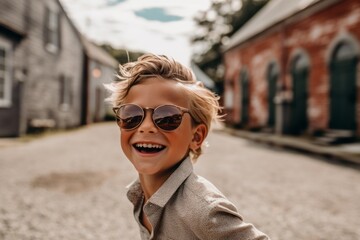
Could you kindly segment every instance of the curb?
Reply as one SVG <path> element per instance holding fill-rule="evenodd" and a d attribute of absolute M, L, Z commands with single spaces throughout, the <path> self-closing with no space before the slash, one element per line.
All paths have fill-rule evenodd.
<path fill-rule="evenodd" d="M 242 130 L 227 128 L 225 127 L 223 128 L 214 129 L 215 131 L 222 132 L 235 136 L 236 136 L 256 142 L 264 143 L 275 146 L 298 150 L 329 158 L 331 158 L 351 163 L 360 164 L 360 143 L 359 148 L 356 152 L 346 150 L 343 145 L 329 146 L 323 146 L 317 145 L 308 140 L 297 137 L 286 136 L 282 136 L 266 133 L 255 133 Z"/>

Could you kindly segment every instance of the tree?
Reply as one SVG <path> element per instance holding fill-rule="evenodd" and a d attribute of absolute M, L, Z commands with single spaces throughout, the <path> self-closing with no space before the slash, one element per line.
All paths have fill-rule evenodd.
<path fill-rule="evenodd" d="M 129 51 L 125 49 L 117 49 L 108 44 L 103 44 L 100 46 L 120 63 L 120 64 L 124 64 L 128 62 L 136 61 L 138 57 L 139 57 L 145 53 L 141 52 Z"/>
<path fill-rule="evenodd" d="M 194 19 L 199 30 L 193 37 L 191 41 L 193 43 L 195 52 L 192 57 L 193 61 L 206 73 L 215 81 L 219 88 L 222 84 L 223 67 L 221 63 L 221 48 L 232 35 L 237 31 L 259 10 L 270 0 L 213 0 L 211 7 L 207 11 L 199 13 Z"/>

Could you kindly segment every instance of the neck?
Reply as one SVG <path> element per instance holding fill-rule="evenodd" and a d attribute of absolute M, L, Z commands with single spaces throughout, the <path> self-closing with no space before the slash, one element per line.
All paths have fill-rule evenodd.
<path fill-rule="evenodd" d="M 139 174 L 139 178 L 143 192 L 144 192 L 145 202 L 157 191 L 170 176 L 177 168 L 181 163 L 182 161 L 179 162 L 179 163 L 167 170 L 163 172 L 158 174 L 152 175 Z"/>
<path fill-rule="evenodd" d="M 163 176 L 159 178 L 159 176 L 147 175 L 140 174 L 139 177 L 139 178 L 143 192 L 144 192 L 145 202 L 158 190 L 167 179 L 170 176 Z"/>

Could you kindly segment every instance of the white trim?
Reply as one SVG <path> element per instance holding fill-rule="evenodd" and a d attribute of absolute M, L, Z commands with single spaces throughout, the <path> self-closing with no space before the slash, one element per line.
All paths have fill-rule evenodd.
<path fill-rule="evenodd" d="M 296 48 L 295 50 L 291 52 L 289 59 L 290 60 L 289 63 L 287 70 L 288 70 L 288 73 L 291 73 L 292 69 L 293 71 L 294 66 L 293 66 L 295 62 L 296 58 L 300 57 L 304 57 L 308 64 L 309 71 L 311 70 L 311 66 L 312 66 L 311 60 L 307 51 L 308 50 L 306 50 L 302 48 Z"/>
<path fill-rule="evenodd" d="M 13 55 L 12 45 L 10 41 L 0 36 L 0 48 L 4 49 L 5 51 L 5 72 L 4 77 L 5 75 L 4 86 L 4 98 L 0 98 L 0 107 L 4 108 L 5 107 L 11 107 L 12 103 L 11 98 L 12 100 L 12 77 L 11 77 L 13 61 L 12 63 L 12 53 Z"/>
<path fill-rule="evenodd" d="M 334 52 L 339 44 L 343 42 L 351 44 L 355 51 L 355 54 L 358 58 L 360 55 L 360 46 L 356 38 L 350 33 L 346 31 L 341 31 L 343 32 L 338 33 L 338 35 L 334 38 L 333 39 L 326 50 L 325 60 L 328 66 L 329 66 L 331 62 L 334 59 L 332 59 Z"/>

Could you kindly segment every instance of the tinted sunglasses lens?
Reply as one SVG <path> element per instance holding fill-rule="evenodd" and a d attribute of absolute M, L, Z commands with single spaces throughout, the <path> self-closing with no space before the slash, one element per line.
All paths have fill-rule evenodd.
<path fill-rule="evenodd" d="M 152 117 L 154 122 L 160 129 L 168 131 L 174 130 L 180 126 L 182 119 L 182 112 L 177 107 L 173 106 L 169 106 L 165 105 L 166 106 L 161 106 L 155 109 Z"/>
<path fill-rule="evenodd" d="M 135 105 L 129 104 L 130 105 L 125 105 L 121 107 L 118 111 L 119 122 L 119 126 L 124 129 L 132 129 L 137 127 L 142 121 L 144 116 L 144 112 L 143 111 L 140 107 Z"/>

